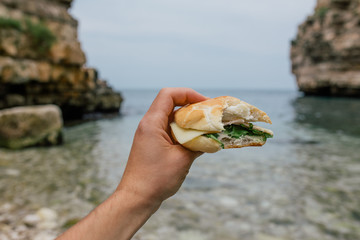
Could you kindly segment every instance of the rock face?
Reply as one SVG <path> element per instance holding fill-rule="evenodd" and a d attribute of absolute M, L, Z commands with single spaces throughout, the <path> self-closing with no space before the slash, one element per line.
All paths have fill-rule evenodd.
<path fill-rule="evenodd" d="M 0 147 L 5 147 L 13 149 L 18 149 L 30 146 L 39 145 L 54 145 L 62 143 L 62 136 L 61 131 L 63 124 L 60 108 L 55 105 L 46 105 L 44 106 L 34 106 L 16 107 L 3 110 L 0 110 Z"/>
<path fill-rule="evenodd" d="M 296 77 L 298 86 L 300 90 L 309 95 L 322 95 L 341 96 L 360 97 L 360 1 L 356 0 L 318 0 L 314 14 L 308 17 L 303 24 L 299 25 L 297 37 L 292 41 L 291 53 L 292 71 Z"/>
<path fill-rule="evenodd" d="M 119 111 L 122 99 L 120 94 L 114 91 L 103 81 L 99 79 L 96 69 L 85 67 L 86 59 L 77 37 L 77 21 L 67 12 L 73 0 L 0 0 L 0 109 L 5 108 L 24 105 L 55 104 L 61 107 L 65 119 L 74 118 L 81 118 L 83 114 L 94 112 L 115 112 Z"/>

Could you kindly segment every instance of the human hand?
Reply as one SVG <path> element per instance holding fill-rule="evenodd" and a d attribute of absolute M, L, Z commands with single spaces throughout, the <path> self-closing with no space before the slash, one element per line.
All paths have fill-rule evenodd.
<path fill-rule="evenodd" d="M 170 136 L 169 123 L 175 106 L 180 106 L 201 101 L 208 99 L 190 88 L 166 88 L 161 90 L 153 102 L 148 111 L 140 122 L 134 137 L 133 144 L 125 171 L 122 179 L 116 191 L 124 191 L 128 193 L 139 197 L 146 201 L 150 201 L 159 206 L 163 201 L 176 193 L 185 179 L 195 158 L 202 154 L 199 152 L 193 152 L 186 149 L 180 145 L 174 143 Z"/>
<path fill-rule="evenodd" d="M 59 240 L 100 240 L 131 239 L 136 232 L 151 216 L 160 206 L 163 201 L 177 192 L 184 180 L 194 159 L 202 154 L 198 152 L 191 152 L 180 145 L 174 144 L 170 136 L 169 123 L 175 106 L 180 106 L 208 99 L 190 88 L 165 88 L 160 91 L 148 111 L 140 122 L 134 137 L 133 143 L 126 168 L 121 181 L 116 190 L 109 198 L 97 207 L 88 215 L 78 223 L 56 239 Z"/>

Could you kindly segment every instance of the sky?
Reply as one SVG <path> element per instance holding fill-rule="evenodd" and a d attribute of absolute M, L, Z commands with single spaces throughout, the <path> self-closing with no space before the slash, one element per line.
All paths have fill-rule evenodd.
<path fill-rule="evenodd" d="M 70 11 L 79 22 L 79 38 L 87 58 L 87 66 L 97 68 L 101 78 L 107 80 L 109 84 L 117 89 L 147 88 L 154 89 L 165 87 L 186 87 L 206 89 L 228 88 L 245 89 L 296 89 L 295 78 L 291 73 L 291 67 L 289 58 L 290 42 L 296 35 L 298 25 L 304 21 L 313 11 L 316 0 L 254 0 L 248 1 L 228 0 L 115 0 L 75 0 Z"/>

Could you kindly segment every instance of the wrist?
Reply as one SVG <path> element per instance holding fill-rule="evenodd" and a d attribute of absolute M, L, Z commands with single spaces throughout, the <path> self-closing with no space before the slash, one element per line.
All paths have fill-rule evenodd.
<path fill-rule="evenodd" d="M 162 202 L 163 201 L 156 200 L 152 198 L 143 196 L 143 195 L 131 190 L 120 188 L 119 188 L 112 194 L 111 198 L 114 203 L 115 204 L 120 207 L 125 205 L 130 209 L 133 211 L 139 210 L 139 211 L 153 215 L 151 214 L 155 213 L 158 210 Z"/>
<path fill-rule="evenodd" d="M 82 237 L 77 239 L 119 239 L 123 240 L 127 239 L 131 239 L 134 235 L 160 206 L 161 203 L 152 202 L 135 194 L 130 191 L 126 191 L 122 189 L 117 189 L 107 200 L 94 209 L 92 213 L 88 215 L 86 220 L 83 225 L 85 230 Z M 93 229 L 90 227 L 96 225 L 100 227 Z"/>

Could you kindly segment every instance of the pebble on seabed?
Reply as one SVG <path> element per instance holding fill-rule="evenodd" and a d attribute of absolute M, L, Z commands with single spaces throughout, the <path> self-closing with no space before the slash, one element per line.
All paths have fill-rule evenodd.
<path fill-rule="evenodd" d="M 55 239 L 59 232 L 58 214 L 54 210 L 47 208 L 41 208 L 35 213 L 30 213 L 24 216 L 21 220 L 22 224 L 19 224 L 15 227 L 9 227 L 18 221 L 14 215 L 13 211 L 15 208 L 14 204 L 6 203 L 0 206 L 0 240 L 15 240 L 19 239 L 46 240 L 51 240 Z"/>
<path fill-rule="evenodd" d="M 34 235 L 36 236 L 32 239 L 35 240 L 52 240 L 56 238 L 57 236 L 51 233 L 43 232 L 38 233 L 40 234 Z"/>
<path fill-rule="evenodd" d="M 24 224 L 25 224 L 30 227 L 34 227 L 41 221 L 40 217 L 36 214 L 28 214 L 30 215 L 26 215 L 23 220 Z"/>
<path fill-rule="evenodd" d="M 180 231 L 178 240 L 189 240 L 187 239 L 196 240 L 204 240 L 208 239 L 205 235 L 198 231 L 190 230 L 186 231 Z"/>
<path fill-rule="evenodd" d="M 54 210 L 47 208 L 42 208 L 38 210 L 36 214 L 38 215 L 42 222 L 43 221 L 54 221 L 56 220 L 58 216 L 56 212 Z"/>

